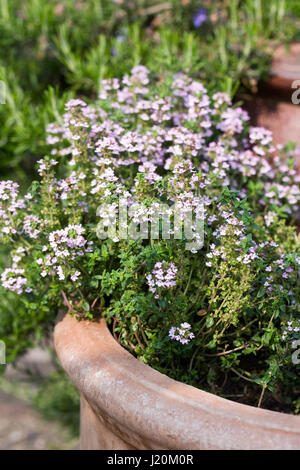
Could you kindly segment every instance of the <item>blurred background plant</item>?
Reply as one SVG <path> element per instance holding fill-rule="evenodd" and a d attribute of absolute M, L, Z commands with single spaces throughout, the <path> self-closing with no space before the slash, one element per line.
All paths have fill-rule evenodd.
<path fill-rule="evenodd" d="M 6 103 L 0 106 L 0 179 L 14 178 L 24 189 L 35 176 L 34 163 L 49 151 L 45 137 L 45 128 L 50 121 L 59 121 L 66 101 L 76 95 L 93 100 L 99 91 L 100 83 L 103 78 L 122 76 L 135 65 L 143 63 L 163 81 L 166 74 L 182 71 L 193 74 L 203 81 L 208 89 L 226 92 L 233 96 L 240 92 L 255 93 L 259 81 L 268 75 L 271 55 L 274 45 L 299 39 L 300 7 L 298 0 L 273 0 L 269 2 L 257 0 L 88 0 L 83 1 L 71 0 L 0 0 L 0 78 L 6 85 Z M 8 361 L 12 361 L 29 347 L 39 342 L 43 333 L 39 330 L 39 318 L 28 311 L 22 311 L 15 295 L 1 292 L 0 303 L 0 338 L 6 338 Z M 47 409 L 48 416 L 54 389 L 66 392 L 64 375 L 60 370 L 55 377 L 43 382 L 45 388 L 33 399 L 41 409 Z M 78 410 L 76 393 L 73 388 L 66 400 L 64 392 L 53 407 L 64 420 L 69 405 Z M 6 265 L 5 253 L 0 253 L 0 265 Z M 28 343 L 27 332 L 32 330 L 32 344 Z"/>
<path fill-rule="evenodd" d="M 275 0 L 266 3 L 261 0 L 202 0 L 173 0 L 169 1 L 149 0 L 87 0 L 83 2 L 72 0 L 50 0 L 46 3 L 40 0 L 0 0 L 0 79 L 6 83 L 6 105 L 0 107 L 1 132 L 0 141 L 0 169 L 2 176 L 7 177 L 12 174 L 24 183 L 25 174 L 30 180 L 35 160 L 48 151 L 45 142 L 45 127 L 48 122 L 58 119 L 66 99 L 75 94 L 94 98 L 99 91 L 100 81 L 104 78 L 121 76 L 139 62 L 162 75 L 182 70 L 189 73 L 194 73 L 210 87 L 233 94 L 242 86 L 255 92 L 259 78 L 267 74 L 270 54 L 275 42 L 290 41 L 297 33 L 296 21 L 292 14 L 300 15 L 300 8 L 296 1 Z"/>

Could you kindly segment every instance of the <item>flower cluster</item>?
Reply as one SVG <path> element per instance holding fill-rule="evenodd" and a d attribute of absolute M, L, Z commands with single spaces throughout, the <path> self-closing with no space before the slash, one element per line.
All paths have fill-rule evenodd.
<path fill-rule="evenodd" d="M 73 263 L 78 257 L 82 257 L 86 253 L 91 251 L 91 247 L 84 248 L 89 244 L 82 234 L 84 233 L 85 229 L 80 225 L 68 225 L 66 228 L 54 231 L 50 233 L 48 238 L 49 244 L 43 246 L 42 250 L 44 254 L 44 258 L 38 258 L 36 261 L 41 268 L 41 276 L 44 277 L 48 274 L 53 275 L 56 273 L 60 281 L 65 280 L 66 276 L 64 268 L 68 263 Z M 82 272 L 72 269 L 70 277 L 73 282 L 74 282 L 78 279 Z"/>
<path fill-rule="evenodd" d="M 43 222 L 37 216 L 31 215 L 29 215 L 24 217 L 23 227 L 24 233 L 28 235 L 31 238 L 36 239 L 41 231 L 41 225 L 39 225 Z"/>
<path fill-rule="evenodd" d="M 16 234 L 17 231 L 13 223 L 13 219 L 17 214 L 19 210 L 25 208 L 25 203 L 24 199 L 19 197 L 19 185 L 12 181 L 6 180 L 8 181 L 0 181 L 0 225 L 2 234 L 10 235 Z"/>
<path fill-rule="evenodd" d="M 158 288 L 170 288 L 176 286 L 176 275 L 178 270 L 174 263 L 169 263 L 165 261 L 157 262 L 154 266 L 154 268 L 151 273 L 147 275 L 147 281 L 151 292 L 156 292 Z"/>
<path fill-rule="evenodd" d="M 191 330 L 191 326 L 189 323 L 185 322 L 181 323 L 180 327 L 171 327 L 169 333 L 169 337 L 173 340 L 179 341 L 182 344 L 188 344 L 191 340 L 195 338 L 194 334 Z"/>
<path fill-rule="evenodd" d="M 27 283 L 27 279 L 23 276 L 25 271 L 24 269 L 19 269 L 15 267 L 11 267 L 13 268 L 8 268 L 3 271 L 1 275 L 1 282 L 3 287 L 18 294 L 22 294 L 24 291 L 28 293 L 32 291 L 32 290 L 33 289 L 29 288 L 24 289 Z"/>
<path fill-rule="evenodd" d="M 282 339 L 292 346 L 290 347 L 293 348 L 300 348 L 300 319 L 296 319 L 292 320 L 289 320 L 285 326 L 283 330 Z"/>

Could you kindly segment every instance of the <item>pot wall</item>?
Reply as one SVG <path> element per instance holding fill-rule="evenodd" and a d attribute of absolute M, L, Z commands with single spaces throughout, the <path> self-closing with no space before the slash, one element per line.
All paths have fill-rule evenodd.
<path fill-rule="evenodd" d="M 250 115 L 252 124 L 256 126 L 265 127 L 273 132 L 273 136 L 275 144 L 286 144 L 292 141 L 297 143 L 298 151 L 296 157 L 296 161 L 298 173 L 300 175 L 300 104 L 293 104 L 292 99 L 292 95 L 300 85 L 300 43 L 295 43 L 287 50 L 283 45 L 275 50 L 273 57 L 270 80 L 260 86 L 260 91 L 251 101 L 245 102 L 245 107 L 248 111 Z M 295 80 L 299 80 L 299 84 L 296 89 L 291 86 Z M 300 97 L 300 93 L 297 93 L 298 100 Z"/>
<path fill-rule="evenodd" d="M 62 365 L 81 394 L 81 448 L 118 450 L 125 449 L 174 449 L 178 450 L 215 449 L 300 449 L 300 417 L 255 408 L 250 406 L 238 404 L 173 380 L 137 360 L 114 340 L 107 328 L 104 319 L 99 322 L 79 321 L 67 314 L 56 326 L 54 335 L 56 350 Z"/>
<path fill-rule="evenodd" d="M 282 101 L 278 98 L 277 91 L 274 89 L 274 96 L 270 95 L 269 89 L 265 96 L 257 96 L 245 106 L 250 115 L 252 124 L 260 127 L 264 127 L 272 131 L 273 135 L 273 139 L 276 144 L 287 144 L 292 141 L 295 142 L 298 149 L 295 157 L 296 163 L 297 173 L 300 174 L 300 105 L 295 105 L 288 101 Z"/>

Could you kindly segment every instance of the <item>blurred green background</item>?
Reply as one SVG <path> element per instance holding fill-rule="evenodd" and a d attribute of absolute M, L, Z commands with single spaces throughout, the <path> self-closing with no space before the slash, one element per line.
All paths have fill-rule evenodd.
<path fill-rule="evenodd" d="M 276 45 L 300 39 L 300 4 L 298 0 L 241 0 L 206 1 L 192 0 L 63 0 L 0 0 L 0 80 L 6 84 L 6 103 L 0 105 L 0 179 L 16 179 L 23 190 L 36 177 L 34 163 L 49 152 L 46 142 L 45 128 L 50 121 L 60 121 L 66 99 L 75 96 L 83 96 L 87 101 L 96 99 L 103 78 L 120 77 L 135 65 L 143 64 L 162 78 L 167 74 L 183 71 L 196 76 L 211 90 L 228 92 L 231 96 L 256 93 L 259 81 L 267 77 L 272 53 Z M 55 370 L 45 379 L 29 376 L 36 385 L 34 394 L 27 394 L 31 401 L 48 418 L 60 419 L 76 435 L 78 428 L 79 397 L 57 364 Z M 7 362 L 13 361 L 29 347 L 39 343 L 42 335 L 39 329 L 39 319 L 21 310 L 17 297 L 0 289 L 0 338 L 7 343 Z M 0 387 L 17 394 L 18 385 L 2 377 Z M 1 271 L 6 262 L 5 247 L 1 248 L 0 256 Z M 32 343 L 25 339 L 28 331 L 32 331 Z"/>

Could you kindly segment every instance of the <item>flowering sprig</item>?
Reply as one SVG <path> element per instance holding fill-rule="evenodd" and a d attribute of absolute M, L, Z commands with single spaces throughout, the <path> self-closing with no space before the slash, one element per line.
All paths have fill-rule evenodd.
<path fill-rule="evenodd" d="M 169 333 L 169 337 L 173 340 L 178 341 L 182 344 L 188 344 L 191 340 L 195 338 L 194 334 L 191 330 L 191 326 L 189 323 L 185 322 L 181 323 L 180 327 L 171 327 Z"/>
<path fill-rule="evenodd" d="M 149 286 L 149 290 L 154 293 L 159 289 L 171 288 L 176 286 L 176 275 L 178 270 L 174 263 L 168 263 L 166 260 L 161 262 L 157 262 L 154 266 L 154 268 L 151 273 L 147 275 L 147 282 Z M 158 299 L 158 293 L 157 296 Z"/>
<path fill-rule="evenodd" d="M 300 319 L 296 319 L 294 320 L 289 320 L 283 330 L 282 339 L 286 341 L 288 338 L 291 342 L 292 347 L 296 341 L 300 340 Z"/>

